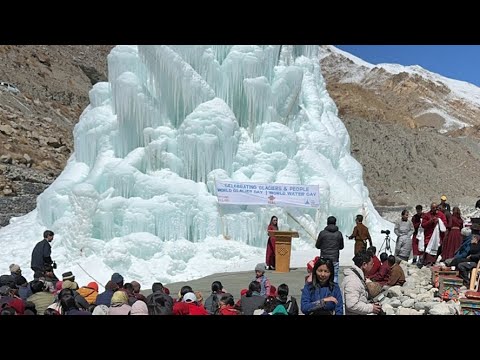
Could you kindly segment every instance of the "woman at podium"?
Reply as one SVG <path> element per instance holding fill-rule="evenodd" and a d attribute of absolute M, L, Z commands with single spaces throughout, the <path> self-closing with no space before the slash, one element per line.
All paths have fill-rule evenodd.
<path fill-rule="evenodd" d="M 267 231 L 269 236 L 268 238 L 266 252 L 266 266 L 267 270 L 275 270 L 275 244 L 276 240 L 274 236 L 269 232 L 272 231 L 278 231 L 278 219 L 276 216 L 272 216 Z"/>

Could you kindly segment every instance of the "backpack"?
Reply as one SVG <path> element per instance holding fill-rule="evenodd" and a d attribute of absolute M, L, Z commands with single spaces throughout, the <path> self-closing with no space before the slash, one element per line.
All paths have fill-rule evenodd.
<path fill-rule="evenodd" d="M 171 298 L 167 295 L 162 292 L 158 291 L 153 293 L 147 297 L 147 307 L 149 315 L 172 315 L 173 311 L 172 310 L 173 306 Z"/>

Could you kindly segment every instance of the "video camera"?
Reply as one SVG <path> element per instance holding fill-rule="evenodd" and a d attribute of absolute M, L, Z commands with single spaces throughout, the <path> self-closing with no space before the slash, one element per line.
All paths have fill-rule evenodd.
<path fill-rule="evenodd" d="M 389 235 L 390 234 L 390 230 L 386 229 L 388 230 L 381 230 L 381 234 L 384 234 Z"/>

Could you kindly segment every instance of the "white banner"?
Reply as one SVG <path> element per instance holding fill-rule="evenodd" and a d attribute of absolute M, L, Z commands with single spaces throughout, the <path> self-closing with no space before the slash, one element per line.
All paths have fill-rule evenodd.
<path fill-rule="evenodd" d="M 243 183 L 227 181 L 216 181 L 216 189 L 218 201 L 221 204 L 254 205 L 270 205 L 281 206 L 304 207 L 317 208 L 319 204 L 319 185 L 313 185 L 276 184 L 258 183 Z"/>

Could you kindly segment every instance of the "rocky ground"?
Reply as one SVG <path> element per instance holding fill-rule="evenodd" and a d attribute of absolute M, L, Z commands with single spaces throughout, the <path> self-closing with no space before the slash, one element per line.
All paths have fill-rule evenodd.
<path fill-rule="evenodd" d="M 403 261 L 401 265 L 406 275 L 406 282 L 401 286 L 395 286 L 391 287 L 385 292 L 386 296 L 380 301 L 382 308 L 387 315 L 457 315 L 461 314 L 460 304 L 458 300 L 443 301 L 438 295 L 438 288 L 433 287 L 432 282 L 432 272 L 427 266 L 420 269 L 415 265 L 407 264 Z M 464 293 L 468 290 L 463 286 L 460 291 L 460 297 L 465 297 Z"/>

